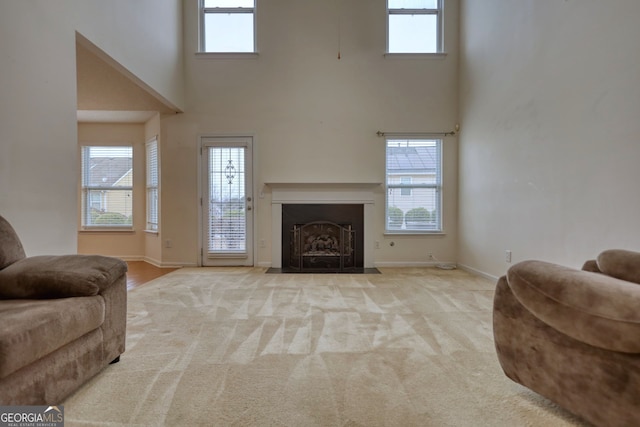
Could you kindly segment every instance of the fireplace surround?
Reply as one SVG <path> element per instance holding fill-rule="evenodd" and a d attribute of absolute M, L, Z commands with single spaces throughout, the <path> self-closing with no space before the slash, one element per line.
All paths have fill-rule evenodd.
<path fill-rule="evenodd" d="M 358 227 L 357 221 L 361 221 L 361 232 L 356 231 L 355 246 L 361 260 L 357 262 L 358 268 L 366 270 L 374 268 L 374 240 L 373 236 L 375 232 L 373 225 L 374 214 L 375 192 L 382 184 L 378 182 L 337 183 L 280 183 L 270 182 L 264 184 L 271 189 L 271 214 L 272 242 L 271 251 L 272 257 L 271 268 L 276 269 L 283 269 L 289 262 L 284 252 L 290 253 L 288 233 L 290 227 L 282 225 L 289 215 L 287 205 L 296 205 L 298 209 L 302 205 L 313 205 L 312 209 L 323 212 L 340 208 L 351 209 L 347 206 L 354 207 L 361 212 L 359 220 L 347 219 L 343 216 L 333 217 L 326 216 L 322 218 L 314 216 L 294 223 L 303 224 L 316 221 L 325 221 L 335 223 L 342 226 L 351 224 L 354 229 Z M 285 231 L 287 234 L 285 242 Z"/>

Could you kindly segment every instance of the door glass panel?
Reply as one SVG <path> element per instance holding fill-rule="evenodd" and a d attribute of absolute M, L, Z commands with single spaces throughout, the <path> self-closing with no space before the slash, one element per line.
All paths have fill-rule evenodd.
<path fill-rule="evenodd" d="M 209 183 L 208 248 L 208 254 L 231 253 L 243 253 L 247 252 L 246 243 L 246 186 L 245 147 L 208 147 Z"/>

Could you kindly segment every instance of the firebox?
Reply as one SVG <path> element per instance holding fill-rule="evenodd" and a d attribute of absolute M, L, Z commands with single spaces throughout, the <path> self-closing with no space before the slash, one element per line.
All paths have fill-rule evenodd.
<path fill-rule="evenodd" d="M 340 272 L 355 268 L 355 232 L 350 224 L 342 225 L 325 221 L 318 221 L 305 224 L 294 224 L 289 241 L 290 245 L 290 268 L 300 271 L 317 271 L 334 270 Z"/>
<path fill-rule="evenodd" d="M 363 243 L 364 213 L 362 204 L 284 204 L 282 208 L 282 262 L 283 271 L 300 272 L 356 272 L 363 269 Z"/>

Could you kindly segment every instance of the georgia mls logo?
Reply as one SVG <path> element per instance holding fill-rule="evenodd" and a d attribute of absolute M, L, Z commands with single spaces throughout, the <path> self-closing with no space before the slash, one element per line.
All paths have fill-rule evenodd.
<path fill-rule="evenodd" d="M 64 427 L 64 406 L 0 406 L 0 427 Z"/>

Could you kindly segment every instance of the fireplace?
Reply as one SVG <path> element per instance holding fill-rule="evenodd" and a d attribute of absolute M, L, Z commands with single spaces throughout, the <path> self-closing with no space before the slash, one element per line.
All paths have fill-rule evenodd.
<path fill-rule="evenodd" d="M 284 204 L 282 208 L 282 271 L 307 272 L 352 272 L 363 269 L 363 234 L 364 225 L 362 204 Z"/>
<path fill-rule="evenodd" d="M 344 227 L 350 225 L 355 232 L 354 269 L 362 269 L 365 273 L 374 270 L 374 224 L 376 192 L 382 191 L 380 182 L 304 183 L 286 182 L 267 182 L 264 187 L 271 190 L 271 224 L 272 236 L 270 269 L 275 272 L 287 269 L 294 270 L 290 268 L 291 248 L 289 244 L 290 234 L 296 224 L 303 225 L 318 221 L 324 221 L 334 223 Z M 342 209 L 358 209 L 355 214 L 337 213 Z M 261 191 L 260 197 L 265 197 Z M 298 218 L 294 217 L 301 214 Z"/>

